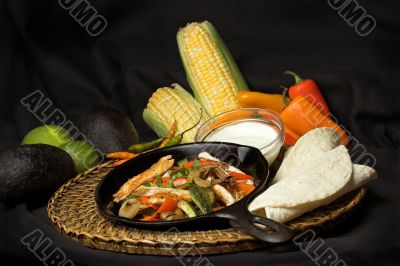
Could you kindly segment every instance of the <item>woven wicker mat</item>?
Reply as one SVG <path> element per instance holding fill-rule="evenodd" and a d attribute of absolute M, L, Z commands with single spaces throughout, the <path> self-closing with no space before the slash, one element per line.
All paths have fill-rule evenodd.
<path fill-rule="evenodd" d="M 112 162 L 106 162 L 87 171 L 70 180 L 56 191 L 50 200 L 48 206 L 48 216 L 59 231 L 66 236 L 80 242 L 88 247 L 118 252 L 172 256 L 181 255 L 208 254 L 228 253 L 265 247 L 265 244 L 237 229 L 232 228 L 220 230 L 204 231 L 194 231 L 178 232 L 177 230 L 161 231 L 140 230 L 124 226 L 105 219 L 98 212 L 94 198 L 94 194 L 98 181 L 112 169 Z M 329 229 L 349 213 L 361 200 L 365 194 L 366 189 L 362 188 L 344 196 L 331 204 L 315 210 L 287 223 L 296 233 L 311 228 L 317 231 Z"/>

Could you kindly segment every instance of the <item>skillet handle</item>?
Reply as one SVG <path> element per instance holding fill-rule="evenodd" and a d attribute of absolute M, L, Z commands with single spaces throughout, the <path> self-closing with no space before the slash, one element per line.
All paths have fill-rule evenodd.
<path fill-rule="evenodd" d="M 242 211 L 241 215 L 237 215 L 240 217 L 230 217 L 231 223 L 234 227 L 237 227 L 245 231 L 251 235 L 263 241 L 270 243 L 281 243 L 285 242 L 289 240 L 293 237 L 293 232 L 290 228 L 285 225 L 264 217 L 254 215 L 249 212 L 243 213 Z M 268 232 L 262 229 L 254 224 L 260 224 L 268 227 L 273 232 Z"/>

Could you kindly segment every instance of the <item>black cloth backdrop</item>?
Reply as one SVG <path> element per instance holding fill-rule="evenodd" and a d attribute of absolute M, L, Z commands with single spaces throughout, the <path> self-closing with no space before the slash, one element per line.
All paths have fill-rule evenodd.
<path fill-rule="evenodd" d="M 358 212 L 350 219 L 323 236 L 326 246 L 335 250 L 348 265 L 398 265 L 400 258 L 399 224 L 400 188 L 400 79 L 399 58 L 400 36 L 399 1 L 358 1 L 377 22 L 376 29 L 366 37 L 361 37 L 329 5 L 327 1 L 163 1 L 110 1 L 90 0 L 91 4 L 108 20 L 107 29 L 97 37 L 92 37 L 54 0 L 31 1 L 10 0 L 1 2 L 0 83 L 0 149 L 15 147 L 30 129 L 40 125 L 39 121 L 20 104 L 21 98 L 40 88 L 73 122 L 81 112 L 101 103 L 112 106 L 128 114 L 139 131 L 142 141 L 155 136 L 142 120 L 141 113 L 149 97 L 156 88 L 177 82 L 189 89 L 179 57 L 175 37 L 178 28 L 192 21 L 209 20 L 217 27 L 238 63 L 251 88 L 258 91 L 279 92 L 279 85 L 290 85 L 291 79 L 282 75 L 283 71 L 289 69 L 315 79 L 322 89 L 333 113 L 376 158 L 379 179 L 369 185 L 367 197 Z M 47 217 L 46 205 L 23 204 L 13 207 L 8 207 L 0 203 L 0 262 L 7 264 L 41 265 L 40 261 L 21 244 L 20 238 L 36 229 L 41 229 L 76 265 L 180 265 L 176 258 L 120 254 L 91 249 L 64 237 L 55 230 Z M 313 265 L 315 264 L 292 243 L 284 246 L 234 254 L 209 256 L 209 261 L 215 265 Z"/>

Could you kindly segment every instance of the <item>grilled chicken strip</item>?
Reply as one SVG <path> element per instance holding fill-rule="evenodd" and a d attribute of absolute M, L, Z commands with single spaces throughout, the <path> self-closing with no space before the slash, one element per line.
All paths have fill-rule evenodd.
<path fill-rule="evenodd" d="M 127 197 L 131 193 L 137 189 L 140 185 L 152 179 L 154 176 L 161 175 L 173 166 L 174 162 L 171 155 L 168 155 L 163 157 L 156 163 L 151 166 L 151 167 L 140 174 L 135 176 L 131 178 L 125 183 L 121 187 L 113 196 L 115 202 L 119 202 Z"/>
<path fill-rule="evenodd" d="M 180 200 L 182 199 L 188 201 L 192 201 L 192 198 L 190 194 L 187 190 L 183 190 L 171 188 L 167 188 L 151 187 L 140 186 L 135 192 L 136 195 L 141 196 L 149 197 L 156 196 L 160 198 L 171 197 L 175 198 L 176 200 Z"/>

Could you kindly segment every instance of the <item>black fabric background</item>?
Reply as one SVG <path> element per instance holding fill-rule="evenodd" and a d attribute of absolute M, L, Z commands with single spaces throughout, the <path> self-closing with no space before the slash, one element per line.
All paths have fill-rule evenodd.
<path fill-rule="evenodd" d="M 90 3 L 108 20 L 108 28 L 97 37 L 92 37 L 54 0 L 31 1 L 9 0 L 0 2 L 0 150 L 16 146 L 27 132 L 41 123 L 20 104 L 20 99 L 37 88 L 46 93 L 73 122 L 80 112 L 100 103 L 112 106 L 128 114 L 137 128 L 143 141 L 155 136 L 142 120 L 141 113 L 150 95 L 156 88 L 177 82 L 188 88 L 178 53 L 175 37 L 178 28 L 192 21 L 209 20 L 217 27 L 238 63 L 251 88 L 258 91 L 279 92 L 279 85 L 289 85 L 291 80 L 281 74 L 284 70 L 289 69 L 315 79 L 322 89 L 333 113 L 376 157 L 379 179 L 370 184 L 367 196 L 359 211 L 349 220 L 323 236 L 327 247 L 333 248 L 348 265 L 397 265 L 400 261 L 400 242 L 399 238 L 400 210 L 400 76 L 400 38 L 399 1 L 358 1 L 377 21 L 377 26 L 369 36 L 361 37 L 324 1 L 152 1 L 121 1 L 91 0 Z M 0 262 L 7 264 L 42 264 L 20 242 L 21 237 L 36 229 L 41 229 L 76 265 L 180 265 L 176 258 L 120 254 L 90 249 L 64 237 L 55 230 L 47 218 L 46 207 L 23 204 L 10 208 L 0 203 Z M 316 265 L 292 244 L 287 246 L 233 254 L 207 257 L 215 265 Z"/>

